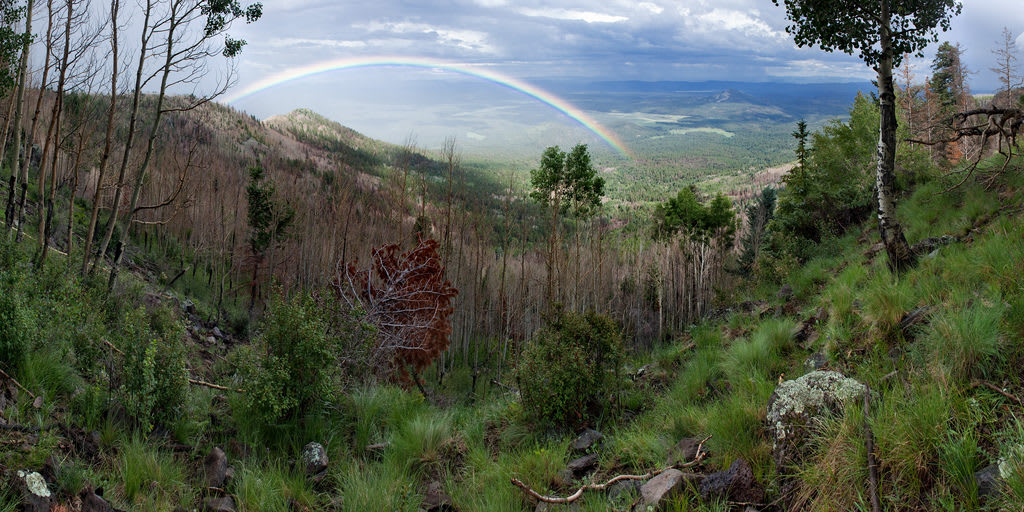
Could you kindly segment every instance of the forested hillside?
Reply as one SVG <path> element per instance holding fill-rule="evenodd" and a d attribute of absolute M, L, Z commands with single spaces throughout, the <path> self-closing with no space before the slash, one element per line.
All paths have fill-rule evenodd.
<path fill-rule="evenodd" d="M 262 120 L 217 102 L 232 80 L 210 70 L 246 46 L 229 31 L 262 18 L 261 4 L 174 0 L 99 9 L 73 1 L 2 6 L 0 105 L 7 111 L 2 133 L 4 219 L 0 236 L 0 512 L 151 510 L 263 511 L 346 510 L 1024 510 L 1024 192 L 1024 95 L 1009 29 L 996 67 L 1004 87 L 988 97 L 972 96 L 958 44 L 940 44 L 927 79 L 915 80 L 901 55 L 921 51 L 961 8 L 952 0 L 897 9 L 799 1 L 783 2 L 794 43 L 849 51 L 878 73 L 877 90 L 856 94 L 840 117 L 821 114 L 830 101 L 801 103 L 799 120 L 753 90 L 728 89 L 710 97 L 651 89 L 651 108 L 623 104 L 622 126 L 650 136 L 643 156 L 611 166 L 584 144 L 549 147 L 526 162 L 484 163 L 464 158 L 454 137 L 438 152 L 374 140 L 306 108 Z M 138 20 L 139 47 L 124 42 L 127 19 Z M 582 102 L 615 101 L 595 91 L 580 92 Z M 813 93 L 815 86 L 793 86 L 793 95 Z M 600 89 L 642 86 L 618 81 Z"/>

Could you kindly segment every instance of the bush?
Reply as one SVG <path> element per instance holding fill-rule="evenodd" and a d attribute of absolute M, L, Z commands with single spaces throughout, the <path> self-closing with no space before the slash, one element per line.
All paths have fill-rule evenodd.
<path fill-rule="evenodd" d="M 180 323 L 166 321 L 169 313 L 165 311 L 154 319 L 157 329 L 149 325 L 145 310 L 141 307 L 127 313 L 124 332 L 124 350 L 123 382 L 120 390 L 126 412 L 145 430 L 151 430 L 154 425 L 168 425 L 178 417 L 186 400 L 188 391 L 188 375 L 183 340 L 183 330 Z"/>
<path fill-rule="evenodd" d="M 575 428 L 587 423 L 608 408 L 611 396 L 617 388 L 618 381 L 615 375 L 623 356 L 622 342 L 617 326 L 609 317 L 593 313 L 583 315 L 556 310 L 548 321 L 548 325 L 539 331 L 525 348 L 517 370 L 524 411 L 534 420 L 560 427 Z"/>
<path fill-rule="evenodd" d="M 0 273 L 0 368 L 10 372 L 16 370 L 21 366 L 30 347 L 31 335 L 33 331 L 31 311 L 24 304 L 25 299 L 18 291 L 19 280 L 9 273 Z"/>
<path fill-rule="evenodd" d="M 304 413 L 313 411 L 315 402 L 330 400 L 338 388 L 337 342 L 328 334 L 328 323 L 319 305 L 310 294 L 300 294 L 290 298 L 278 297 L 272 300 L 262 323 L 262 330 L 252 347 L 246 347 L 237 353 L 237 362 L 246 390 L 244 401 L 251 418 L 259 422 L 272 424 L 292 419 Z"/>

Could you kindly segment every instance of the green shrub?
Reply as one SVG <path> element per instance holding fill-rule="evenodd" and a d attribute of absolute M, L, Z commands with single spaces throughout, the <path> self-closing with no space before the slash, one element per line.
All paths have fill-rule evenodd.
<path fill-rule="evenodd" d="M 617 380 L 613 372 L 617 370 L 622 360 L 622 342 L 617 326 L 609 317 L 593 313 L 583 315 L 558 311 L 552 314 L 547 326 L 541 329 L 525 348 L 517 371 L 519 379 L 524 410 L 531 419 L 556 426 L 574 428 L 592 421 L 609 407 L 611 394 L 617 389 Z"/>
<path fill-rule="evenodd" d="M 25 298 L 21 296 L 17 289 L 19 282 L 16 278 L 8 273 L 1 273 L 0 278 L 0 369 L 4 369 L 10 372 L 17 369 L 21 366 L 30 347 L 31 335 L 33 331 L 33 325 L 31 311 L 24 304 Z"/>
<path fill-rule="evenodd" d="M 275 424 L 318 411 L 314 406 L 317 402 L 331 400 L 338 387 L 337 343 L 328 335 L 328 323 L 315 299 L 310 294 L 300 294 L 291 298 L 278 297 L 272 300 L 262 323 L 262 330 L 252 347 L 246 347 L 238 352 L 236 361 L 246 389 L 244 401 L 249 417 L 256 422 Z"/>
<path fill-rule="evenodd" d="M 123 380 L 120 390 L 126 412 L 145 430 L 150 430 L 155 425 L 167 425 L 177 418 L 187 397 L 188 389 L 188 377 L 181 324 L 157 324 L 164 328 L 155 332 L 147 323 L 146 313 L 143 307 L 127 313 L 125 328 Z"/>

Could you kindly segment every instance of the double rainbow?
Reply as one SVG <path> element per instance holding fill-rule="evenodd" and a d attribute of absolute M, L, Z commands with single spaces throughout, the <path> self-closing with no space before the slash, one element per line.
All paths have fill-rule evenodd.
<path fill-rule="evenodd" d="M 333 71 L 370 67 L 407 67 L 442 70 L 485 80 L 505 87 L 526 95 L 542 102 L 563 113 L 597 136 L 622 155 L 628 158 L 632 157 L 631 153 L 614 133 L 584 112 L 567 101 L 551 93 L 518 79 L 491 70 L 487 70 L 467 64 L 454 63 L 436 59 L 416 57 L 375 57 L 346 58 L 326 61 L 285 70 L 258 81 L 226 97 L 226 103 L 234 103 L 281 84 Z"/>

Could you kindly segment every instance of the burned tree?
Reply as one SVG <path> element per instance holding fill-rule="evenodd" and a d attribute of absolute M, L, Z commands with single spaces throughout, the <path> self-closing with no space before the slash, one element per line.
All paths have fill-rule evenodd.
<path fill-rule="evenodd" d="M 451 329 L 450 318 L 454 310 L 452 303 L 458 292 L 445 277 L 445 268 L 438 253 L 439 243 L 432 239 L 424 239 L 410 252 L 400 253 L 399 245 L 393 244 L 377 248 L 372 253 L 369 267 L 359 270 L 355 263 L 349 263 L 342 268 L 333 283 L 333 288 L 345 307 L 352 311 L 360 312 L 368 323 L 377 329 L 376 342 L 368 354 L 370 367 L 401 380 L 416 376 L 449 347 Z"/>

